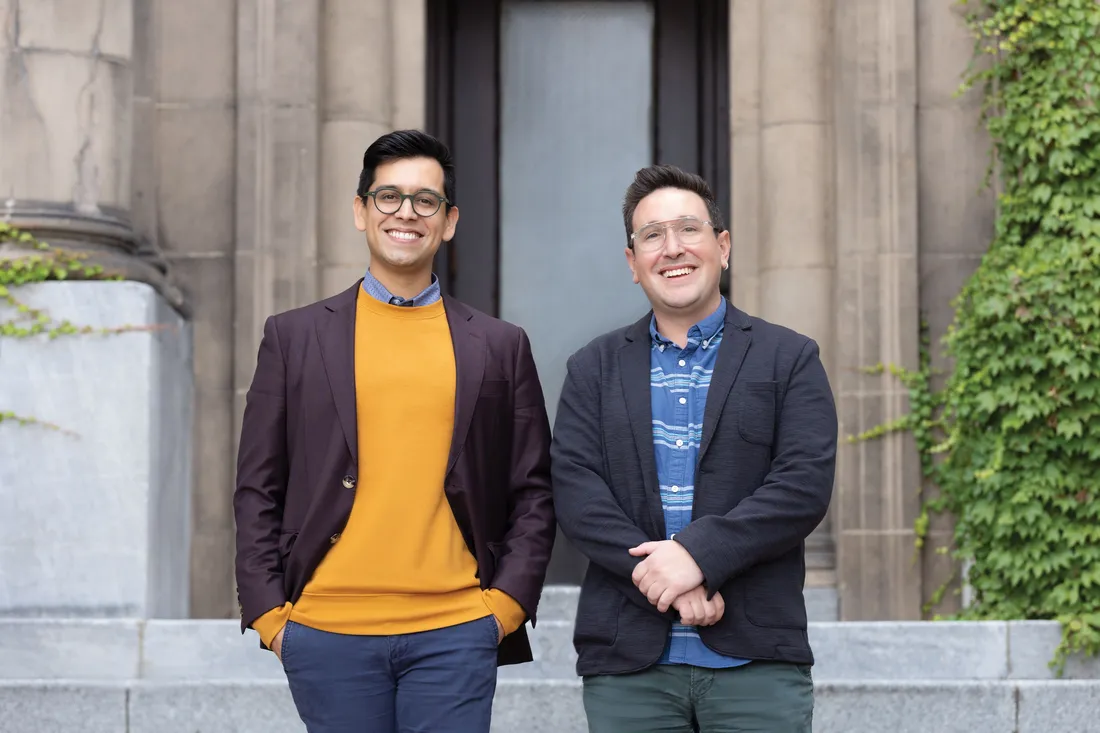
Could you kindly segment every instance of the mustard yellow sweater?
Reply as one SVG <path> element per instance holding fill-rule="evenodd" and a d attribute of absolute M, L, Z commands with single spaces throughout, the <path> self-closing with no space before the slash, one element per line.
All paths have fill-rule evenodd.
<path fill-rule="evenodd" d="M 455 390 L 454 350 L 442 300 L 423 307 L 400 307 L 378 301 L 361 288 L 357 300 L 355 336 L 355 373 L 360 473 L 353 506 L 346 527 L 319 565 L 298 602 L 270 610 L 252 624 L 268 647 L 288 619 L 316 629 L 343 634 L 386 635 L 420 632 L 471 621 L 493 613 L 508 634 L 518 629 L 526 617 L 520 605 L 498 589 L 480 590 L 475 559 L 466 546 L 442 488 L 453 429 Z"/>

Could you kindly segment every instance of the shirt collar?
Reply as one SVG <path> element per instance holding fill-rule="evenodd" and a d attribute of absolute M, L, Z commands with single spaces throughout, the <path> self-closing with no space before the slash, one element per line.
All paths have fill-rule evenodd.
<path fill-rule="evenodd" d="M 406 301 L 413 307 L 429 305 L 440 299 L 441 295 L 441 289 L 437 276 L 432 272 L 430 285 L 418 294 L 408 301 L 395 296 L 372 274 L 368 268 L 364 276 L 362 287 L 369 295 L 382 302 L 397 305 L 403 305 Z"/>
<path fill-rule="evenodd" d="M 688 339 L 687 350 L 700 343 L 708 344 L 724 329 L 727 306 L 726 298 L 722 297 L 717 309 L 711 314 L 691 327 L 688 332 Z M 653 344 L 659 347 L 675 346 L 672 342 L 658 332 L 655 315 L 651 317 L 650 333 Z"/>

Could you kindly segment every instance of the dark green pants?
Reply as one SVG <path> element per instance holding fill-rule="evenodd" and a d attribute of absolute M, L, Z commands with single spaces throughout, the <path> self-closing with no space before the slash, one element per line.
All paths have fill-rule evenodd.
<path fill-rule="evenodd" d="M 590 733 L 740 733 L 744 732 L 779 733 L 810 733 L 812 729 L 813 683 L 809 666 L 770 662 L 752 662 L 738 668 L 713 670 L 683 665 L 658 665 L 642 672 L 625 675 L 603 675 L 584 678 L 583 700 Z"/>

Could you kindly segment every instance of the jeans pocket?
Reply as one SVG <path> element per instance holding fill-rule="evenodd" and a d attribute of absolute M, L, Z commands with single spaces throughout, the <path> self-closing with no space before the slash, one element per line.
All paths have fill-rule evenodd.
<path fill-rule="evenodd" d="M 283 628 L 282 637 L 280 644 L 279 658 L 284 669 L 286 668 L 286 657 L 288 646 L 288 642 L 294 623 L 288 620 Z"/>
<path fill-rule="evenodd" d="M 496 617 L 491 612 L 487 619 L 491 635 L 490 637 L 493 648 L 498 647 L 502 640 L 500 637 L 500 629 Z"/>

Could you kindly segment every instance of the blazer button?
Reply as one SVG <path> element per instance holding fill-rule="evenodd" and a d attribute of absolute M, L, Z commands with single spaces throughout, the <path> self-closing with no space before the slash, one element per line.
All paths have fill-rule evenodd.
<path fill-rule="evenodd" d="M 356 478 L 350 475 L 346 475 L 342 481 L 343 487 L 349 489 L 353 489 L 356 484 Z"/>
<path fill-rule="evenodd" d="M 336 544 L 342 535 L 340 533 L 336 533 L 330 537 L 330 544 Z"/>

